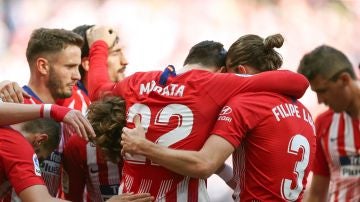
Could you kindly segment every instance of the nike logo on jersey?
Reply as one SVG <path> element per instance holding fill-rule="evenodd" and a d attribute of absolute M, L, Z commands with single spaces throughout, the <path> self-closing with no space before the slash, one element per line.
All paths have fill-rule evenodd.
<path fill-rule="evenodd" d="M 93 173 L 98 173 L 99 171 L 100 170 L 96 167 L 97 168 L 91 167 L 90 168 L 90 173 L 95 174 Z"/>

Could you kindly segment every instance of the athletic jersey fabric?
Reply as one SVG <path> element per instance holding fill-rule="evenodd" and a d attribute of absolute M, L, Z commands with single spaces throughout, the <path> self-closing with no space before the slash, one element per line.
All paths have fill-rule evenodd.
<path fill-rule="evenodd" d="M 235 150 L 233 157 L 234 176 L 232 180 L 236 183 L 233 198 L 237 201 L 301 201 L 312 162 L 315 156 L 316 142 L 315 127 L 309 112 L 299 101 L 273 93 L 246 93 L 236 96 L 229 100 L 220 113 L 216 125 L 211 133 L 222 137 L 234 146 Z"/>

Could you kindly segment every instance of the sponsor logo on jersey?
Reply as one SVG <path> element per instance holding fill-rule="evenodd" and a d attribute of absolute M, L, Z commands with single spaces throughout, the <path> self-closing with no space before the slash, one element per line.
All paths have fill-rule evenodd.
<path fill-rule="evenodd" d="M 358 155 L 353 155 L 349 156 L 342 156 L 340 157 L 341 171 L 341 177 L 360 177 L 360 156 Z"/>
<path fill-rule="evenodd" d="M 219 121 L 224 121 L 231 122 L 232 120 L 232 118 L 228 116 L 228 115 L 232 113 L 232 108 L 228 106 L 224 106 L 221 111 L 218 118 Z"/>
<path fill-rule="evenodd" d="M 99 172 L 98 166 L 96 165 L 92 166 L 90 166 L 89 171 L 90 169 L 90 173 L 94 174 Z"/>
<path fill-rule="evenodd" d="M 33 154 L 33 155 L 32 159 L 33 157 L 34 169 L 35 175 L 40 176 L 41 176 L 41 174 L 40 165 L 36 154 Z"/>
<path fill-rule="evenodd" d="M 230 114 L 232 111 L 231 107 L 227 106 L 224 106 L 221 111 L 219 115 L 221 116 L 224 115 Z"/>
<path fill-rule="evenodd" d="M 60 174 L 60 169 L 61 155 L 59 152 L 55 151 L 51 153 L 50 157 L 49 157 L 45 160 L 42 162 L 42 166 L 41 169 L 44 174 L 56 175 L 59 176 Z"/>
<path fill-rule="evenodd" d="M 102 197 L 104 201 L 108 200 L 110 198 L 115 195 L 118 195 L 119 191 L 119 184 L 114 184 L 112 185 L 100 185 L 100 190 Z"/>

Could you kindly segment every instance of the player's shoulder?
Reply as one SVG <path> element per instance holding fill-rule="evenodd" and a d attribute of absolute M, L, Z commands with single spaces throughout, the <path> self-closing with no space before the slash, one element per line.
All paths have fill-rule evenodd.
<path fill-rule="evenodd" d="M 80 137 L 81 136 L 76 135 L 72 135 L 69 139 L 67 143 L 66 142 L 66 147 L 69 148 L 74 148 L 85 147 L 87 143 L 88 142 Z"/>
<path fill-rule="evenodd" d="M 323 112 L 317 116 L 316 121 L 317 122 L 330 121 L 334 115 L 336 113 L 333 110 L 329 109 L 327 110 L 324 112 Z"/>
<path fill-rule="evenodd" d="M 17 131 L 7 126 L 3 126 L 5 127 L 0 127 L 0 139 L 8 139 L 9 141 L 17 139 L 16 140 L 22 139 L 20 140 L 25 140 L 23 136 Z"/>

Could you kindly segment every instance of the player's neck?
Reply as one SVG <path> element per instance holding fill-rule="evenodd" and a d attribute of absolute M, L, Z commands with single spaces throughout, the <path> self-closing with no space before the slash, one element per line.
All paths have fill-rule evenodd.
<path fill-rule="evenodd" d="M 46 84 L 36 79 L 30 78 L 28 85 L 35 94 L 40 98 L 42 102 L 49 104 L 51 104 L 55 103 L 56 99 L 52 96 L 50 91 Z"/>
<path fill-rule="evenodd" d="M 22 128 L 24 124 L 24 122 L 16 124 L 14 124 L 10 125 L 10 127 L 14 130 L 18 131 L 20 133 L 25 137 L 24 133 L 25 135 L 25 133 L 22 129 Z"/>
<path fill-rule="evenodd" d="M 84 86 L 87 91 L 88 87 L 87 82 L 88 78 L 88 74 L 86 74 L 88 73 L 84 74 L 83 78 L 81 80 L 82 85 Z"/>
<path fill-rule="evenodd" d="M 352 103 L 351 101 L 350 105 L 346 111 L 351 117 L 355 118 L 360 119 L 360 82 L 358 81 L 353 85 L 352 90 L 352 96 L 353 94 Z"/>
<path fill-rule="evenodd" d="M 214 67 L 210 67 L 204 66 L 200 64 L 188 64 L 186 65 L 182 68 L 176 71 L 178 75 L 179 74 L 184 73 L 191 70 L 202 70 L 212 72 L 216 72 L 217 69 Z"/>

